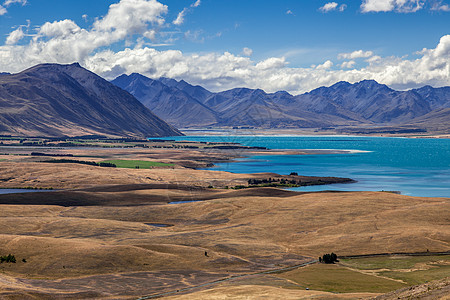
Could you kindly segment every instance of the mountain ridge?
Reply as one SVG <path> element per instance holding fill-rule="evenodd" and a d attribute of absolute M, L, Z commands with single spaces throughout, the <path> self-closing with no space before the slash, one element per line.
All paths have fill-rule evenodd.
<path fill-rule="evenodd" d="M 134 96 L 75 63 L 67 65 L 51 64 L 40 64 L 16 74 L 4 75 L 0 76 L 0 134 L 9 134 L 21 136 L 77 136 L 84 135 L 131 136 L 136 137 L 182 135 L 179 131 L 166 123 L 155 115 L 137 100 Z"/>
<path fill-rule="evenodd" d="M 263 128 L 315 128 L 335 126 L 396 126 L 413 125 L 416 121 L 421 126 L 434 125 L 431 119 L 423 116 L 439 115 L 439 122 L 446 120 L 450 121 L 450 114 L 445 110 L 436 115 L 432 112 L 446 108 L 450 108 L 450 87 L 434 88 L 430 86 L 404 91 L 398 91 L 372 80 L 365 80 L 354 83 L 340 81 L 328 87 L 321 87 L 300 95 L 292 95 L 284 90 L 273 93 L 267 93 L 260 89 L 237 88 L 215 93 L 211 92 L 200 86 L 191 85 L 184 80 L 178 81 L 166 78 L 153 79 L 140 75 L 147 82 L 155 82 L 170 87 L 171 93 L 165 94 L 163 99 L 156 99 L 155 94 L 135 95 L 141 102 L 170 123 L 180 127 L 189 128 L 208 126 L 251 126 Z M 136 83 L 132 83 L 129 76 L 124 74 L 111 82 L 133 94 L 133 90 L 141 88 Z M 209 111 L 205 116 L 206 122 L 191 120 L 187 117 L 195 108 L 187 103 L 202 103 L 202 110 L 197 110 L 197 119 L 201 119 L 204 112 Z M 167 109 L 163 112 L 154 104 L 159 101 L 163 107 L 174 106 L 178 108 L 176 115 L 173 110 Z M 176 105 L 179 101 L 181 92 L 190 99 L 181 106 Z"/>

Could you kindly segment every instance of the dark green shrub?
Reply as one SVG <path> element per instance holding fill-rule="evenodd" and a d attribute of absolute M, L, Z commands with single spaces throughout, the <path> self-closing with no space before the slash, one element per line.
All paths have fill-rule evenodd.
<path fill-rule="evenodd" d="M 16 263 L 16 259 L 14 255 L 8 254 L 10 255 L 4 256 L 0 256 L 0 263 L 6 262 L 7 263 Z"/>

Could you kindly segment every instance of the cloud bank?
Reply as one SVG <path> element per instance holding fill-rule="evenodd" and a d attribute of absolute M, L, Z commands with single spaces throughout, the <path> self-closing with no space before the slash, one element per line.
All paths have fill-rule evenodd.
<path fill-rule="evenodd" d="M 330 85 L 342 80 L 356 82 L 365 79 L 374 79 L 395 88 L 404 89 L 418 87 L 427 84 L 438 86 L 450 85 L 450 35 L 444 35 L 433 49 L 422 49 L 413 59 L 402 57 L 382 57 L 369 50 L 357 50 L 337 55 L 338 63 L 328 60 L 314 66 L 306 67 L 291 67 L 285 57 L 268 57 L 258 61 L 252 60 L 253 51 L 249 48 L 244 48 L 240 54 L 225 53 L 184 53 L 178 50 L 159 51 L 148 45 L 158 37 L 161 29 L 171 25 L 166 23 L 165 16 L 169 8 L 155 0 L 122 0 L 118 3 L 112 4 L 104 17 L 97 18 L 89 29 L 82 28 L 72 20 L 48 22 L 38 27 L 33 37 L 27 37 L 21 26 L 9 34 L 4 45 L 0 47 L 0 72 L 17 72 L 39 63 L 69 63 L 78 62 L 83 66 L 105 78 L 112 79 L 122 74 L 137 72 L 152 78 L 166 77 L 185 80 L 193 84 L 199 84 L 213 91 L 219 91 L 236 87 L 261 88 L 270 93 L 283 89 L 296 95 L 324 85 Z"/>

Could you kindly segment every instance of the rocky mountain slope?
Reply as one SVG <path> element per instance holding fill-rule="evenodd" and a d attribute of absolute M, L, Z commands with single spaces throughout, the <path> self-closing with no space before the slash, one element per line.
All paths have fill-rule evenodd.
<path fill-rule="evenodd" d="M 35 66 L 20 73 L 11 75 L 5 74 L 0 77 L 0 134 L 6 134 L 22 136 L 57 136 L 104 135 L 108 136 L 131 137 L 169 136 L 180 135 L 179 131 L 159 118 L 130 94 L 77 64 L 66 65 L 50 64 L 44 64 Z"/>

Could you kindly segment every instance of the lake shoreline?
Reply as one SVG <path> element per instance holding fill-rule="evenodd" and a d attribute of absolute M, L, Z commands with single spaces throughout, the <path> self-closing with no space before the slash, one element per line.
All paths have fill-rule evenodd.
<path fill-rule="evenodd" d="M 184 134 L 188 136 L 196 135 L 201 136 L 223 136 L 232 135 L 255 136 L 313 136 L 322 137 L 326 136 L 343 137 L 381 137 L 404 138 L 415 138 L 426 139 L 431 138 L 446 139 L 450 139 L 450 133 L 440 133 L 418 134 L 401 134 L 379 133 L 362 134 L 333 132 L 328 130 L 304 129 L 241 129 L 219 128 L 213 128 L 209 129 L 203 128 L 183 128 L 179 130 Z"/>

